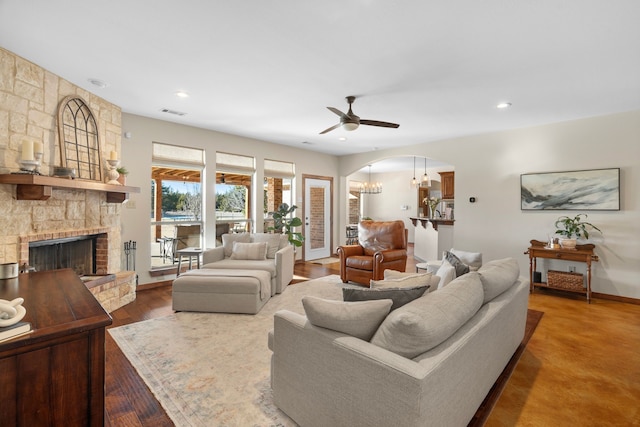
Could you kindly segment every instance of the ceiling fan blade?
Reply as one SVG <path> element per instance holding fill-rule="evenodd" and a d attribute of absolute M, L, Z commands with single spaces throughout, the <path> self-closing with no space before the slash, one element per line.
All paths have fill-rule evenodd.
<path fill-rule="evenodd" d="M 339 123 L 321 132 L 320 133 L 320 134 L 324 134 L 329 132 L 341 126 L 343 124 Z"/>
<path fill-rule="evenodd" d="M 371 120 L 365 120 L 361 119 L 360 122 L 361 125 L 368 125 L 381 127 L 398 128 L 399 124 L 392 123 L 388 122 L 379 121 Z"/>
<path fill-rule="evenodd" d="M 329 110 L 333 112 L 337 115 L 344 119 L 350 118 L 349 117 L 348 115 L 333 107 L 327 107 Z"/>

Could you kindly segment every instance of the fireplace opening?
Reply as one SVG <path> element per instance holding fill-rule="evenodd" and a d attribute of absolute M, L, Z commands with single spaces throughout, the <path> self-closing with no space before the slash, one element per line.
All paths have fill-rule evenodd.
<path fill-rule="evenodd" d="M 43 271 L 67 268 L 73 269 L 79 276 L 96 274 L 96 250 L 98 235 L 87 235 L 83 236 L 77 236 L 48 240 L 34 241 L 29 243 L 29 265 L 37 271 Z"/>

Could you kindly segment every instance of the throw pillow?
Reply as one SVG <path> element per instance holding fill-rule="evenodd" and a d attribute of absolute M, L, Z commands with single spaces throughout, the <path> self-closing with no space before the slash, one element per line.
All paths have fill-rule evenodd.
<path fill-rule="evenodd" d="M 455 255 L 463 262 L 469 266 L 471 271 L 477 271 L 482 265 L 482 254 L 477 252 L 471 252 L 463 251 L 452 248 L 450 252 Z"/>
<path fill-rule="evenodd" d="M 429 291 L 435 290 L 437 286 L 440 279 L 431 272 L 422 273 L 406 272 L 400 272 L 395 270 L 387 269 L 383 272 L 384 276 L 384 280 L 392 280 L 410 278 L 408 279 L 413 279 L 417 277 L 421 279 L 420 282 L 415 286 L 428 285 L 429 287 Z M 403 287 L 408 286 L 408 282 L 401 285 Z M 427 279 L 428 275 L 428 282 L 425 283 L 422 281 Z"/>
<path fill-rule="evenodd" d="M 494 260 L 489 262 L 481 267 L 478 271 L 483 286 L 484 294 L 484 303 L 488 302 L 504 292 L 512 286 L 517 280 L 520 274 L 518 262 L 512 258 L 504 258 L 506 259 Z"/>
<path fill-rule="evenodd" d="M 448 251 L 446 251 L 444 257 L 455 269 L 456 273 L 456 277 L 459 277 L 469 272 L 470 270 L 469 266 L 461 261 L 456 255 Z"/>
<path fill-rule="evenodd" d="M 439 277 L 439 281 L 437 289 L 440 289 L 446 286 L 455 279 L 456 275 L 455 268 L 446 260 L 442 260 L 442 262 L 436 273 L 436 276 Z"/>
<path fill-rule="evenodd" d="M 411 274 L 407 276 L 395 276 L 392 278 L 380 280 L 370 280 L 370 288 L 412 288 L 422 286 L 431 286 L 431 275 L 429 272 L 424 274 Z M 391 278 L 393 276 L 386 276 Z"/>
<path fill-rule="evenodd" d="M 474 316 L 481 306 L 483 299 L 483 289 L 478 273 L 473 272 L 460 277 L 444 288 L 425 297 L 417 299 L 390 313 L 382 323 L 372 338 L 371 343 L 407 358 L 413 358 L 437 346 L 446 340 L 470 319 Z"/>
<path fill-rule="evenodd" d="M 369 341 L 389 312 L 393 302 L 389 299 L 369 301 L 353 302 L 347 302 L 332 300 L 328 300 L 310 296 L 306 296 L 302 298 L 302 303 L 309 322 L 313 325 L 341 332 L 364 340 Z"/>
<path fill-rule="evenodd" d="M 267 242 L 250 243 L 234 242 L 233 249 L 230 259 L 241 260 L 262 260 L 266 259 L 267 247 Z"/>
<path fill-rule="evenodd" d="M 233 246 L 234 242 L 250 243 L 250 233 L 230 233 L 222 235 L 222 239 L 225 257 L 230 257 L 233 251 Z"/>
<path fill-rule="evenodd" d="M 408 288 L 383 288 L 379 289 L 359 288 L 343 288 L 343 301 L 361 301 L 387 299 L 391 299 L 393 302 L 390 312 L 420 297 L 425 293 L 429 286 L 418 286 L 420 287 Z"/>
<path fill-rule="evenodd" d="M 251 242 L 267 242 L 267 253 L 266 257 L 269 259 L 274 259 L 276 253 L 279 249 L 281 234 L 260 233 L 256 233 L 251 236 Z"/>

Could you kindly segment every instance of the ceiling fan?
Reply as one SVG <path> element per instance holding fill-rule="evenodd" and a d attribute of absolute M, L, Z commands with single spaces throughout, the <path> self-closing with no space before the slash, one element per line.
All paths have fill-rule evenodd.
<path fill-rule="evenodd" d="M 361 124 L 381 127 L 398 128 L 399 124 L 387 122 L 371 120 L 365 120 L 356 115 L 352 111 L 352 104 L 356 98 L 355 96 L 347 96 L 346 99 L 349 105 L 348 113 L 344 113 L 333 107 L 326 107 L 331 111 L 340 117 L 340 122 L 337 124 L 319 133 L 321 134 L 325 134 L 341 126 L 348 131 L 356 130 Z"/>

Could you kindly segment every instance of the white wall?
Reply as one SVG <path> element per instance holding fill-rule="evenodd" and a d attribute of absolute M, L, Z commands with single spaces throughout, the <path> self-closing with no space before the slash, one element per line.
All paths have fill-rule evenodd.
<path fill-rule="evenodd" d="M 588 211 L 588 220 L 603 230 L 603 236 L 593 235 L 590 241 L 597 245 L 596 252 L 601 260 L 594 265 L 592 288 L 594 292 L 640 299 L 640 224 L 639 187 L 640 175 L 640 111 L 631 112 L 453 139 L 341 157 L 339 173 L 341 177 L 383 158 L 411 155 L 426 156 L 455 166 L 455 221 L 454 247 L 483 252 L 484 260 L 512 257 L 519 261 L 522 275 L 528 275 L 529 259 L 524 253 L 531 239 L 545 240 L 555 229 L 553 225 L 558 216 L 577 211 L 520 211 L 520 177 L 521 173 L 561 171 L 606 168 L 621 168 L 621 210 L 610 212 Z M 406 186 L 403 179 L 395 184 L 403 192 Z M 478 201 L 473 204 L 467 200 L 473 195 Z M 341 217 L 339 226 L 343 229 L 346 219 Z M 385 190 L 391 188 L 391 183 L 384 182 Z M 566 270 L 568 264 L 560 263 L 562 269 Z"/>
<path fill-rule="evenodd" d="M 137 241 L 136 267 L 140 284 L 173 279 L 174 275 L 154 277 L 149 276 L 150 264 L 150 219 L 151 187 L 150 182 L 152 141 L 205 149 L 207 166 L 204 175 L 205 199 L 214 201 L 215 177 L 215 152 L 220 151 L 256 157 L 257 168 L 256 177 L 261 184 L 263 177 L 263 160 L 266 158 L 296 163 L 296 176 L 294 202 L 299 208 L 295 213 L 298 217 L 304 218 L 302 174 L 334 177 L 334 195 L 338 194 L 337 157 L 272 143 L 143 117 L 130 114 L 122 114 L 122 132 L 131 134 L 131 138 L 122 138 L 122 163 L 130 172 L 127 178 L 127 185 L 138 186 L 142 191 L 138 194 L 131 194 L 130 199 L 122 208 L 122 241 Z M 214 206 L 210 204 L 204 214 L 206 246 L 211 247 L 215 245 Z M 262 206 L 262 192 L 258 192 L 255 206 Z M 335 203 L 333 215 L 337 219 L 339 206 Z M 338 242 L 337 229 L 333 229 L 333 241 Z M 256 225 L 259 229 L 263 226 L 259 221 Z"/>

